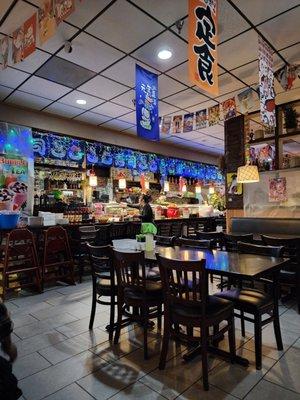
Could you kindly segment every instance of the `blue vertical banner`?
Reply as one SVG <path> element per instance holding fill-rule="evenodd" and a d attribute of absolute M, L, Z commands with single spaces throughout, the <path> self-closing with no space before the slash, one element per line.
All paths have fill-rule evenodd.
<path fill-rule="evenodd" d="M 155 141 L 159 140 L 159 123 L 158 100 L 158 75 L 155 74 L 147 70 L 136 64 L 136 110 L 137 132 L 138 136 L 142 137 L 149 140 Z"/>

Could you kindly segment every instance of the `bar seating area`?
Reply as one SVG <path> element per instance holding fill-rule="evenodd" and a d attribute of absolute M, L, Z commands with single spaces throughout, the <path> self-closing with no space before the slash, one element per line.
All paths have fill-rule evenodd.
<path fill-rule="evenodd" d="M 300 0 L 148 0 L 1 0 L 0 9 L 0 400 L 300 400 L 300 23 Z"/>

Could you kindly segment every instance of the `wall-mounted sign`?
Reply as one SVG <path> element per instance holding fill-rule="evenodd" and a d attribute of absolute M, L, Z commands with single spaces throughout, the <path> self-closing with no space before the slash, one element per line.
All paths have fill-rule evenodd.
<path fill-rule="evenodd" d="M 218 5 L 217 0 L 189 0 L 189 48 L 188 52 L 189 64 L 189 76 L 191 81 L 199 87 L 210 94 L 219 95 L 218 80 L 217 40 L 217 31 Z"/>

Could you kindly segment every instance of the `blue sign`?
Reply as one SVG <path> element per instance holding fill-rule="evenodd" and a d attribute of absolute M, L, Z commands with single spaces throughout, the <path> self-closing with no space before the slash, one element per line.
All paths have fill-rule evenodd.
<path fill-rule="evenodd" d="M 158 75 L 152 73 L 136 64 L 136 110 L 137 132 L 138 136 L 142 137 L 149 140 L 155 141 L 159 140 L 159 124 L 158 101 Z"/>

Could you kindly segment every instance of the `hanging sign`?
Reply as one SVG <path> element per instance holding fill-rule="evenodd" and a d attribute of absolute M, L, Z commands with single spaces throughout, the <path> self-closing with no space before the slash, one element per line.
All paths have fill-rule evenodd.
<path fill-rule="evenodd" d="M 41 45 L 43 44 L 55 34 L 56 30 L 56 23 L 54 5 L 53 0 L 45 0 L 43 5 L 38 11 L 39 34 L 39 40 Z"/>
<path fill-rule="evenodd" d="M 177 134 L 182 132 L 183 124 L 183 116 L 181 115 L 177 115 L 173 117 L 173 133 L 176 134 Z"/>
<path fill-rule="evenodd" d="M 276 127 L 275 106 L 274 76 L 273 69 L 273 52 L 269 45 L 258 35 L 259 59 L 259 81 L 260 99 L 260 103 L 261 119 L 264 124 L 270 127 Z"/>
<path fill-rule="evenodd" d="M 189 0 L 189 45 L 188 49 L 189 67 L 189 76 L 191 81 L 199 87 L 210 94 L 217 95 L 219 94 L 218 82 L 217 37 L 217 21 L 218 7 L 217 0 Z"/>
<path fill-rule="evenodd" d="M 172 117 L 170 116 L 165 116 L 162 118 L 161 129 L 161 133 L 166 134 L 170 134 L 171 129 Z"/>
<path fill-rule="evenodd" d="M 193 131 L 193 127 L 194 113 L 184 114 L 183 127 L 183 131 L 184 133 Z"/>
<path fill-rule="evenodd" d="M 9 47 L 9 38 L 10 37 L 6 36 L 0 40 L 0 47 L 2 59 L 1 61 L 2 65 L 2 69 L 8 68 L 7 67 L 8 63 Z"/>
<path fill-rule="evenodd" d="M 209 126 L 212 126 L 218 124 L 220 121 L 220 108 L 219 104 L 208 108 L 208 118 Z"/>
<path fill-rule="evenodd" d="M 235 97 L 228 99 L 223 102 L 222 105 L 224 120 L 227 120 L 231 118 L 236 117 L 237 113 L 236 112 L 236 106 Z"/>
<path fill-rule="evenodd" d="M 138 136 L 142 137 L 149 140 L 159 140 L 159 125 L 158 102 L 158 75 L 155 74 L 137 65 L 136 66 L 136 110 L 137 132 Z"/>
<path fill-rule="evenodd" d="M 35 12 L 24 24 L 24 34 L 23 55 L 23 59 L 24 59 L 30 55 L 35 51 L 36 47 L 36 14 Z"/>
<path fill-rule="evenodd" d="M 207 126 L 207 110 L 205 109 L 201 110 L 200 110 L 195 113 L 196 117 L 195 118 L 195 128 L 196 130 L 206 128 Z"/>
<path fill-rule="evenodd" d="M 24 27 L 23 25 L 17 29 L 13 32 L 12 47 L 12 59 L 15 64 L 20 62 L 23 60 L 23 56 L 24 36 Z"/>
<path fill-rule="evenodd" d="M 73 13 L 75 9 L 75 0 L 54 0 L 55 4 L 55 11 L 56 21 L 57 25 L 58 25 L 65 19 L 71 15 L 71 13 Z"/>

